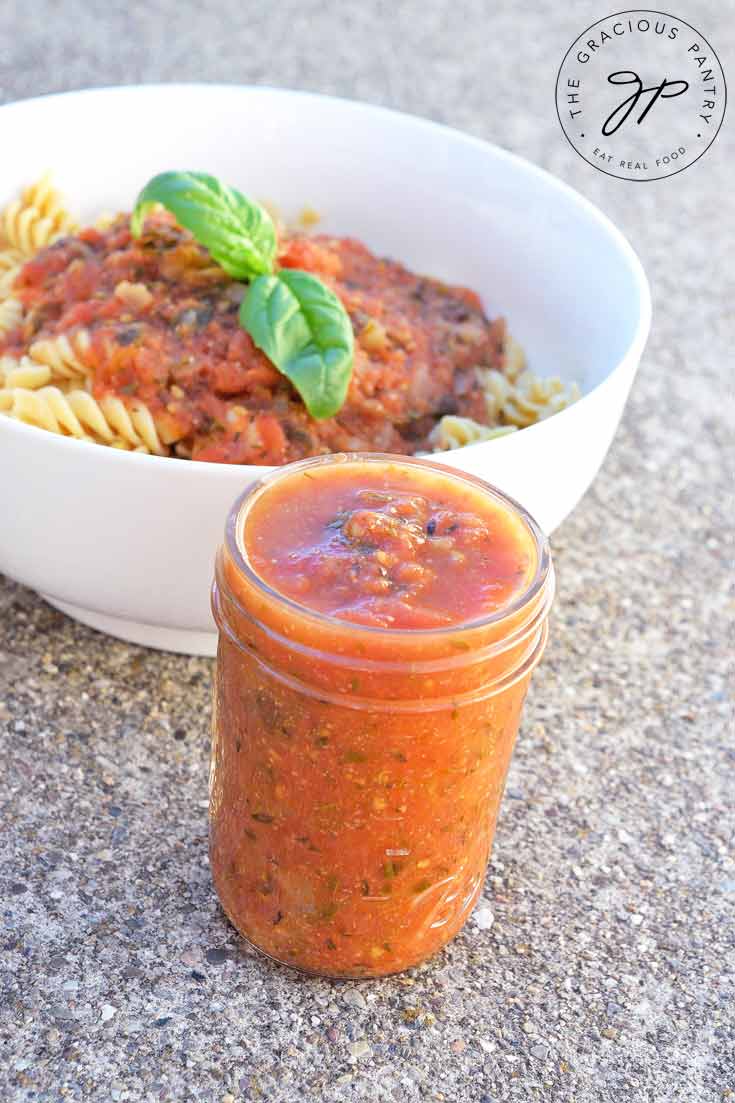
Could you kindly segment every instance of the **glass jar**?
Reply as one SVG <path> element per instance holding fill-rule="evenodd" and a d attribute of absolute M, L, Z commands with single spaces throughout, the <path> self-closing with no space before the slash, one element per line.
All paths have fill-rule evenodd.
<path fill-rule="evenodd" d="M 231 510 L 216 568 L 212 607 L 219 628 L 210 783 L 210 857 L 214 884 L 226 914 L 245 939 L 274 959 L 306 972 L 335 977 L 376 977 L 407 969 L 434 954 L 461 929 L 481 892 L 506 777 L 530 676 L 544 649 L 554 580 L 547 542 L 531 517 L 515 502 L 473 477 L 424 460 L 367 455 L 319 457 L 276 470 L 248 489 Z M 368 627 L 314 611 L 277 592 L 256 573 L 248 559 L 243 534 L 253 504 L 290 479 L 319 465 L 349 463 L 397 462 L 468 483 L 513 515 L 534 559 L 522 592 L 497 612 L 463 625 L 437 629 L 392 629 Z"/>

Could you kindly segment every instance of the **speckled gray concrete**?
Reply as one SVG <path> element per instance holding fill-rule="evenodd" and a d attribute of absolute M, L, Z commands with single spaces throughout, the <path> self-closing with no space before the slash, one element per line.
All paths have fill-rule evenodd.
<path fill-rule="evenodd" d="M 554 171 L 602 206 L 628 234 L 648 269 L 655 297 L 653 333 L 621 431 L 595 487 L 553 541 L 560 582 L 551 645 L 531 690 L 481 910 L 447 952 L 410 975 L 382 982 L 334 984 L 303 978 L 254 955 L 228 927 L 212 891 L 206 853 L 206 793 L 210 663 L 126 647 L 78 626 L 14 584 L 0 586 L 0 719 L 5 765 L 2 781 L 0 1096 L 9 1100 L 379 1101 L 386 1100 L 708 1103 L 734 1096 L 732 788 L 733 745 L 726 561 L 732 530 L 732 338 L 725 340 L 726 278 L 732 279 L 732 165 L 726 130 L 702 162 L 675 178 L 642 186 L 609 179 L 576 158 L 559 131 L 552 98 L 556 67 L 573 37 L 609 9 L 603 4 L 534 4 L 522 15 L 512 3 L 300 3 L 35 2 L 11 16 L 0 50 L 0 96 L 5 100 L 63 88 L 143 80 L 199 79 L 265 82 L 350 95 L 433 116 L 497 141 Z M 709 35 L 732 74 L 733 36 L 721 6 L 685 0 L 674 9 Z"/>

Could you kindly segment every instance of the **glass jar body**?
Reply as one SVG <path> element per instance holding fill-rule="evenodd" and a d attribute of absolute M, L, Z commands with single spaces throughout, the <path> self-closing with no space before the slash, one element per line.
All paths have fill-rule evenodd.
<path fill-rule="evenodd" d="M 211 778 L 211 863 L 214 882 L 225 912 L 243 936 L 273 959 L 305 971 L 336 977 L 375 977 L 410 968 L 437 952 L 462 928 L 481 890 L 530 671 L 498 693 L 416 711 L 352 706 L 314 695 L 275 676 L 257 657 L 222 634 L 218 654 Z"/>
<path fill-rule="evenodd" d="M 228 917 L 248 941 L 273 958 L 303 971 L 335 977 L 376 977 L 413 967 L 443 947 L 463 925 L 480 893 L 528 682 L 545 646 L 554 579 L 546 540 L 522 508 L 482 481 L 427 461 L 374 455 L 320 456 L 266 476 L 234 505 L 217 562 L 212 604 L 219 631 L 210 785 L 210 859 L 215 886 Z M 316 518 L 328 531 L 360 518 L 359 531 L 336 539 L 361 542 L 371 554 L 382 537 L 380 527 L 365 536 L 365 508 L 352 513 L 342 507 L 367 485 L 375 503 L 409 505 L 408 514 L 384 514 L 394 554 L 407 530 L 418 547 L 435 538 L 437 522 L 470 534 L 463 550 L 486 570 L 488 547 L 475 554 L 470 509 L 491 517 L 484 537 L 500 555 L 489 590 L 503 577 L 522 580 L 484 616 L 424 629 L 344 620 L 295 601 L 267 584 L 249 556 L 247 532 L 255 543 L 266 527 L 273 542 L 269 556 L 295 557 L 301 571 L 299 524 Z M 334 577 L 334 562 L 321 547 L 311 564 L 306 590 Z M 408 591 L 401 580 L 389 583 L 388 610 L 397 612 Z M 446 602 L 461 600 L 462 574 L 456 572 Z M 415 529 L 422 501 L 441 503 L 425 511 L 426 528 Z M 352 580 L 365 578 L 358 557 Z M 457 550 L 451 539 L 440 555 Z"/>

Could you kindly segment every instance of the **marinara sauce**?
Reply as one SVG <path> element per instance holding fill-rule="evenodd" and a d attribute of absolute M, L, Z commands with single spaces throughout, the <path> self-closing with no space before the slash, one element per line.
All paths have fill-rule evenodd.
<path fill-rule="evenodd" d="M 228 917 L 249 941 L 276 960 L 309 972 L 338 977 L 380 976 L 416 965 L 446 944 L 464 924 L 481 890 L 503 788 L 530 675 L 544 648 L 554 579 L 547 545 L 535 522 L 515 503 L 480 480 L 428 461 L 387 456 L 347 454 L 307 460 L 282 468 L 250 488 L 231 511 L 213 590 L 213 607 L 220 630 L 210 788 L 211 862 L 215 886 Z"/>

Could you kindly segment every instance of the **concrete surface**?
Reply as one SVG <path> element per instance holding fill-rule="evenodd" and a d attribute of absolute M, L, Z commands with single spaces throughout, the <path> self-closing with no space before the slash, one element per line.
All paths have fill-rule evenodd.
<path fill-rule="evenodd" d="M 551 645 L 532 687 L 482 907 L 457 941 L 438 959 L 406 976 L 381 982 L 335 984 L 303 978 L 258 957 L 241 944 L 219 911 L 210 882 L 205 845 L 210 663 L 127 647 L 80 627 L 11 582 L 0 586 L 0 727 L 5 765 L 2 774 L 0 1097 L 6 1100 L 380 1101 L 384 1100 L 708 1103 L 734 1098 L 732 784 L 732 616 L 725 562 L 732 547 L 732 335 L 725 330 L 732 294 L 732 146 L 727 125 L 706 157 L 679 177 L 642 185 L 610 179 L 579 160 L 561 135 L 552 101 L 557 65 L 574 36 L 613 7 L 597 4 L 427 3 L 145 3 L 8 2 L 0 51 L 0 98 L 7 100 L 57 89 L 142 80 L 205 79 L 264 82 L 362 97 L 441 119 L 501 143 L 554 171 L 602 206 L 628 234 L 647 267 L 654 291 L 654 330 L 622 429 L 595 487 L 554 541 L 559 587 Z M 709 36 L 732 75 L 733 27 L 725 5 L 687 0 L 674 10 Z"/>

